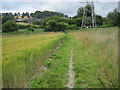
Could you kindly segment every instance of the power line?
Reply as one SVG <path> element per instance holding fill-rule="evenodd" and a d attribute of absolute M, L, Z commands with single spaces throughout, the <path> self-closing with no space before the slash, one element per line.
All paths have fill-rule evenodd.
<path fill-rule="evenodd" d="M 88 1 L 84 2 L 79 2 L 84 5 L 83 10 L 83 14 L 82 21 L 81 28 L 87 28 L 85 27 L 90 28 L 95 28 L 96 26 L 96 18 L 95 11 L 94 2 L 92 1 Z M 90 8 L 88 8 L 89 5 Z"/>

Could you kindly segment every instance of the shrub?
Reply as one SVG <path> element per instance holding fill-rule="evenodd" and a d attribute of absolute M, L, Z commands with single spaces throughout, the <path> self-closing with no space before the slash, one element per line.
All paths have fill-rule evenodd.
<path fill-rule="evenodd" d="M 18 26 L 13 20 L 9 20 L 3 24 L 3 28 L 2 32 L 7 32 L 18 31 Z"/>
<path fill-rule="evenodd" d="M 20 24 L 18 25 L 19 27 L 19 29 L 24 29 L 28 28 L 28 25 L 24 25 Z"/>
<path fill-rule="evenodd" d="M 72 25 L 67 25 L 67 29 L 77 29 L 78 27 L 74 24 Z"/>
<path fill-rule="evenodd" d="M 67 25 L 69 24 L 62 22 L 58 22 L 60 23 L 56 23 L 56 30 L 59 31 L 65 31 L 67 29 Z"/>
<path fill-rule="evenodd" d="M 2 24 L 8 21 L 9 20 L 13 20 L 13 16 L 3 16 L 2 19 Z"/>
<path fill-rule="evenodd" d="M 69 24 L 62 22 L 57 22 L 54 20 L 49 20 L 46 24 L 45 31 L 56 31 L 54 32 L 59 31 L 65 31 L 67 29 L 67 25 Z"/>
<path fill-rule="evenodd" d="M 41 27 L 37 25 L 27 25 L 19 24 L 19 29 L 27 29 L 29 27 L 34 27 L 32 28 L 36 29 Z"/>
<path fill-rule="evenodd" d="M 45 30 L 46 31 L 56 31 L 56 24 L 55 20 L 50 20 L 46 23 Z"/>
<path fill-rule="evenodd" d="M 34 32 L 34 28 L 32 27 L 28 27 L 27 30 L 30 31 Z"/>

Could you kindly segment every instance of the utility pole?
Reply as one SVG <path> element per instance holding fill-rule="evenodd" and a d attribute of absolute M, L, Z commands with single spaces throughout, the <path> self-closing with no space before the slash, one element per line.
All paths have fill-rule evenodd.
<path fill-rule="evenodd" d="M 83 14 L 82 21 L 81 28 L 95 28 L 96 26 L 96 18 L 95 11 L 94 2 L 92 1 L 89 1 L 85 2 L 79 2 L 82 3 L 84 5 L 83 10 Z M 90 7 L 88 10 L 88 5 Z"/>

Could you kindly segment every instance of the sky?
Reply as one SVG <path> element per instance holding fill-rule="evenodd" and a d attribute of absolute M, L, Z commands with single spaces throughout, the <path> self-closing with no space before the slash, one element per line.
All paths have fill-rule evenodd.
<path fill-rule="evenodd" d="M 30 1 L 24 0 L 2 0 L 2 2 L 0 2 L 0 6 L 3 6 L 1 7 L 0 8 L 0 13 L 11 12 L 21 12 L 19 13 L 26 12 L 30 12 L 30 13 L 34 12 L 38 10 L 43 11 L 45 10 L 54 11 L 60 12 L 68 15 L 69 16 L 75 16 L 77 13 L 78 8 L 82 7 L 84 5 L 79 2 L 83 2 L 79 0 L 80 1 L 68 0 L 70 1 L 66 0 L 41 0 L 37 1 L 39 0 L 34 1 L 36 0 L 28 0 Z M 96 14 L 98 14 L 104 17 L 106 17 L 106 15 L 109 14 L 107 13 L 112 11 L 116 8 L 118 8 L 118 4 L 117 0 L 116 1 L 114 0 L 114 3 L 113 1 L 109 2 L 107 1 L 109 0 L 106 0 L 106 2 L 99 1 L 95 2 L 95 10 Z"/>

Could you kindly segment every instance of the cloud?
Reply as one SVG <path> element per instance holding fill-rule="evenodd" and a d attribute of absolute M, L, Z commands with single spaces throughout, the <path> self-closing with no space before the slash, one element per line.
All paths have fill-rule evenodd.
<path fill-rule="evenodd" d="M 118 8 L 118 3 L 116 2 L 102 2 L 98 3 L 95 3 L 95 9 L 96 13 L 105 17 L 108 13 L 109 12 L 113 11 L 115 8 Z"/>
<path fill-rule="evenodd" d="M 97 2 L 95 1 L 102 2 L 119 2 L 119 0 L 0 0 L 3 2 L 75 2 L 82 1 L 80 2 L 90 1 L 94 1 Z"/>

